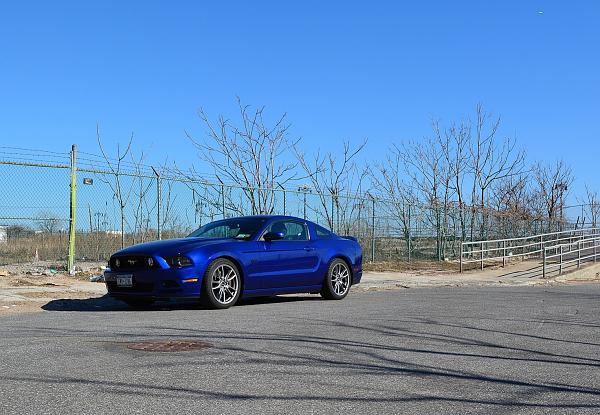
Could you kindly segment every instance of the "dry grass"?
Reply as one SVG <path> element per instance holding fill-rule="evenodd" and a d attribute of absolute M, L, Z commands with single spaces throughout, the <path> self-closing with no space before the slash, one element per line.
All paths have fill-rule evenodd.
<path fill-rule="evenodd" d="M 68 235 L 55 233 L 56 234 L 40 233 L 8 238 L 6 242 L 0 243 L 0 265 L 23 263 L 28 263 L 34 261 L 59 261 L 66 264 L 68 252 Z M 110 255 L 121 248 L 121 240 L 120 235 L 108 234 L 101 232 L 97 233 L 79 232 L 76 235 L 76 243 L 75 256 L 77 262 L 86 261 L 96 261 L 103 262 L 107 261 Z M 155 239 L 156 234 L 138 235 L 134 238 L 132 234 L 126 234 L 125 242 L 126 246 Z M 166 232 L 164 238 L 179 236 Z"/>
<path fill-rule="evenodd" d="M 455 271 L 458 272 L 458 266 L 455 262 L 439 261 L 419 261 L 403 262 L 397 261 L 387 261 L 383 262 L 367 262 L 363 264 L 363 271 L 384 272 L 395 272 L 416 271 L 451 272 Z"/>
<path fill-rule="evenodd" d="M 371 263 L 364 262 L 364 271 L 396 272 L 409 271 L 458 271 L 458 264 L 454 261 L 440 261 L 423 259 L 434 255 L 435 247 L 435 241 L 424 238 L 415 242 L 416 247 L 413 253 L 413 260 L 408 263 L 406 252 L 402 251 L 404 247 L 402 240 L 378 240 L 376 257 L 386 260 Z M 64 273 L 68 250 L 68 236 L 64 234 L 34 234 L 25 236 L 11 238 L 5 243 L 0 244 L 0 265 L 13 264 L 24 264 L 40 261 L 56 261 L 55 270 Z M 112 253 L 120 249 L 121 245 L 120 235 L 101 233 L 79 232 L 76 236 L 76 265 L 86 262 L 95 261 L 99 264 L 104 264 Z M 132 234 L 126 234 L 126 245 L 155 239 L 155 234 L 137 235 L 135 239 Z M 83 280 L 101 272 L 100 268 L 86 270 L 77 276 Z M 165 238 L 182 236 L 166 232 Z M 479 264 L 469 264 L 469 268 L 475 269 Z"/>
<path fill-rule="evenodd" d="M 68 250 L 68 239 L 66 235 L 62 234 L 48 235 L 50 234 L 38 234 L 28 236 L 9 238 L 6 242 L 0 243 L 0 265 L 35 261 L 37 253 L 37 259 L 59 260 L 66 259 Z"/>

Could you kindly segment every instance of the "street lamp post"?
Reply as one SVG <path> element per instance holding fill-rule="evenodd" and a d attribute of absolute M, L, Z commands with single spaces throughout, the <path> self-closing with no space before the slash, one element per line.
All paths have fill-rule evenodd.
<path fill-rule="evenodd" d="M 303 217 L 305 220 L 307 216 L 306 212 L 307 206 L 307 193 L 311 191 L 310 187 L 309 187 L 306 185 L 302 185 L 298 187 L 298 191 L 303 193 L 303 205 L 304 203 L 303 210 Z"/>

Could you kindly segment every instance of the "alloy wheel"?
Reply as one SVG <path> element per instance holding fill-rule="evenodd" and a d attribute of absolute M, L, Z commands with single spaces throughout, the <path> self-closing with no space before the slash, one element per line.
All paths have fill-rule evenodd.
<path fill-rule="evenodd" d="M 232 303 L 236 297 L 239 289 L 239 277 L 236 270 L 231 266 L 227 264 L 220 264 L 213 272 L 211 278 L 211 288 L 215 299 L 221 304 L 226 305 Z"/>
<path fill-rule="evenodd" d="M 337 263 L 333 268 L 331 273 L 331 277 L 332 287 L 335 294 L 339 296 L 343 296 L 349 288 L 350 284 L 350 275 L 347 266 L 341 263 Z"/>

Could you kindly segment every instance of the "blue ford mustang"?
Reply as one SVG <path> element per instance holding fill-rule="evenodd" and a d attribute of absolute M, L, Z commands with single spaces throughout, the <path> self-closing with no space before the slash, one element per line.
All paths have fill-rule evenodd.
<path fill-rule="evenodd" d="M 195 298 L 212 308 L 227 308 L 235 304 L 241 297 L 262 296 L 290 293 L 320 293 L 325 299 L 343 299 L 347 294 L 351 285 L 359 283 L 362 275 L 362 252 L 360 246 L 353 237 L 341 237 L 312 222 L 289 216 L 250 216 L 220 220 L 203 226 L 185 238 L 150 242 L 127 247 L 112 255 L 104 275 L 109 295 L 122 300 L 133 306 L 147 305 L 158 299 L 181 298 Z"/>

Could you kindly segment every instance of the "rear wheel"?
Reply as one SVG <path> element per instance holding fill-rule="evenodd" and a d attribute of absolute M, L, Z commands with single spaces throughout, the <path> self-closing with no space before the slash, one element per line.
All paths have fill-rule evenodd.
<path fill-rule="evenodd" d="M 351 277 L 350 270 L 346 262 L 342 259 L 336 258 L 330 263 L 321 292 L 322 297 L 329 300 L 341 300 L 348 294 L 351 283 Z"/>
<path fill-rule="evenodd" d="M 231 261 L 223 257 L 212 262 L 206 270 L 203 280 L 203 288 L 201 296 L 201 300 L 204 305 L 213 308 L 222 309 L 229 308 L 237 302 L 241 294 L 241 275 L 236 265 Z"/>

